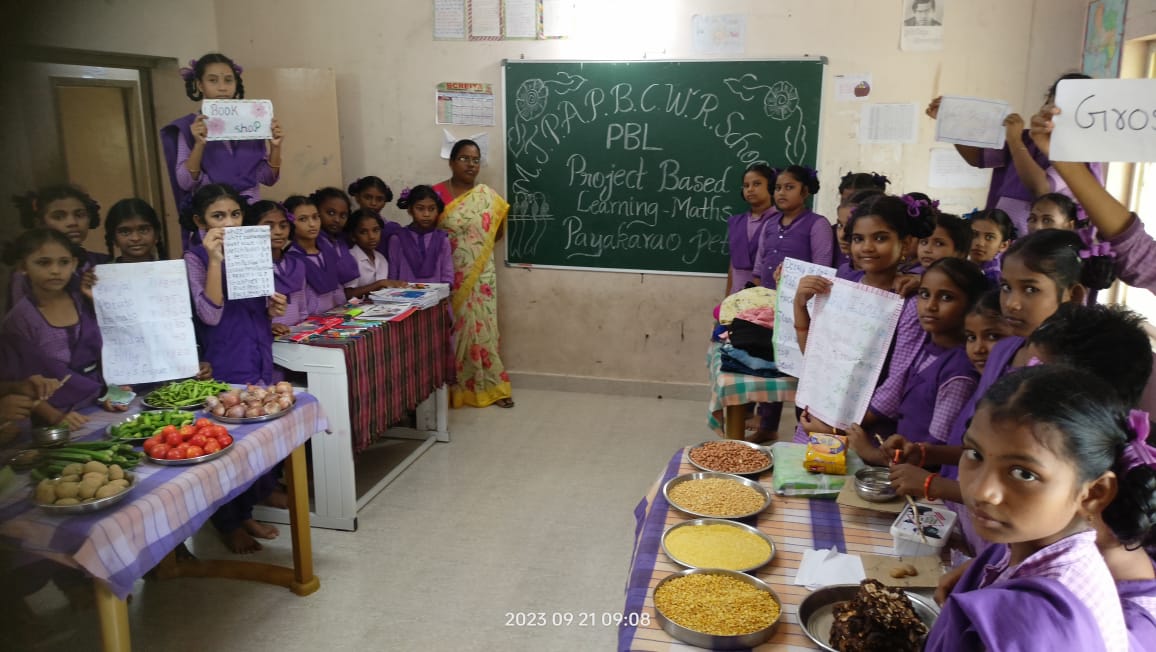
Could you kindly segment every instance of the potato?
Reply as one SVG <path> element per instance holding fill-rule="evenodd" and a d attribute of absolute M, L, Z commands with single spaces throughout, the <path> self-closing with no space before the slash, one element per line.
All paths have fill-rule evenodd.
<path fill-rule="evenodd" d="M 54 504 L 58 506 L 75 505 L 80 504 L 80 501 L 75 498 L 59 498 Z"/>
<path fill-rule="evenodd" d="M 108 482 L 108 477 L 106 473 L 96 472 L 86 472 L 82 477 L 81 482 L 97 481 L 101 484 Z"/>
<path fill-rule="evenodd" d="M 82 478 L 81 474 L 72 474 L 68 475 L 64 475 L 59 478 L 58 481 L 63 482 L 80 482 Z"/>
<path fill-rule="evenodd" d="M 118 480 L 124 478 L 124 470 L 118 465 L 114 464 L 109 466 L 108 471 L 108 476 L 109 480 Z"/>
<path fill-rule="evenodd" d="M 55 483 L 47 479 L 42 481 L 36 486 L 35 497 L 36 502 L 43 504 L 53 504 L 57 498 L 55 490 Z"/>
<path fill-rule="evenodd" d="M 98 461 L 92 460 L 84 464 L 84 470 L 86 473 L 91 472 L 98 472 L 107 475 L 108 471 L 108 467 L 104 464 Z"/>
<path fill-rule="evenodd" d="M 93 479 L 82 481 L 80 484 L 77 497 L 81 499 L 85 499 L 93 497 L 98 492 L 96 491 L 106 484 L 100 480 Z"/>
<path fill-rule="evenodd" d="M 95 502 L 96 498 L 94 497 L 90 497 L 79 501 L 83 504 L 94 502 Z"/>
<path fill-rule="evenodd" d="M 80 486 L 80 483 L 72 482 L 63 482 L 55 484 L 55 492 L 58 499 L 67 499 L 76 498 L 78 494 Z"/>
<path fill-rule="evenodd" d="M 66 476 L 71 475 L 75 475 L 79 476 L 85 474 L 85 465 L 78 463 L 73 463 L 65 466 L 62 471 L 62 475 Z"/>
<path fill-rule="evenodd" d="M 129 486 L 129 481 L 123 478 L 116 480 L 112 480 L 105 486 L 117 486 L 122 487 L 127 489 Z"/>
<path fill-rule="evenodd" d="M 126 490 L 126 488 L 111 483 L 101 487 L 95 494 L 95 498 L 100 499 L 114 496 Z"/>

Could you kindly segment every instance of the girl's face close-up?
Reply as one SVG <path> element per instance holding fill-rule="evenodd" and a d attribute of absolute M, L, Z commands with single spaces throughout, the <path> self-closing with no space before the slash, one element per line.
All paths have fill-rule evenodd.
<path fill-rule="evenodd" d="M 973 238 L 969 259 L 978 264 L 992 261 L 998 255 L 1006 251 L 1010 243 L 1004 239 L 998 225 L 988 220 L 973 220 L 972 224 Z"/>
<path fill-rule="evenodd" d="M 322 227 L 329 235 L 336 236 L 342 232 L 349 217 L 349 204 L 337 196 L 323 200 L 318 208 L 320 214 Z"/>
<path fill-rule="evenodd" d="M 385 194 L 378 188 L 370 186 L 358 193 L 355 198 L 360 208 L 371 211 L 375 214 L 380 215 L 387 202 Z"/>
<path fill-rule="evenodd" d="M 851 205 L 844 205 L 837 208 L 836 236 L 836 240 L 841 252 L 846 256 L 850 256 L 850 245 L 844 237 L 846 226 L 855 207 Z"/>
<path fill-rule="evenodd" d="M 270 210 L 261 216 L 256 225 L 264 225 L 270 227 L 270 232 L 271 248 L 276 251 L 282 251 L 289 243 L 289 238 L 291 230 L 290 224 L 287 218 L 281 210 Z"/>
<path fill-rule="evenodd" d="M 768 179 L 757 171 L 749 171 L 744 175 L 743 182 L 743 197 L 752 208 L 759 207 L 765 208 L 771 206 L 771 197 Z"/>
<path fill-rule="evenodd" d="M 241 226 L 243 221 L 243 211 L 235 200 L 228 198 L 222 198 L 209 205 L 202 215 L 194 216 L 198 224 L 207 229 L 222 227 L 223 228 Z"/>
<path fill-rule="evenodd" d="M 376 249 L 380 241 L 381 229 L 376 219 L 366 217 L 360 219 L 353 233 L 354 242 L 365 251 L 372 251 Z"/>
<path fill-rule="evenodd" d="M 311 204 L 302 204 L 295 209 L 294 231 L 298 240 L 309 242 L 314 242 L 320 234 L 322 220 L 318 208 Z"/>
<path fill-rule="evenodd" d="M 47 242 L 23 259 L 21 268 L 25 273 L 31 286 L 41 292 L 55 292 L 63 290 L 71 279 L 76 270 L 78 262 L 69 250 L 59 243 L 55 242 Z"/>
<path fill-rule="evenodd" d="M 1058 309 L 1061 304 L 1072 299 L 1071 290 L 1060 291 L 1055 281 L 1045 274 L 1029 269 L 1018 255 L 1004 258 L 1001 269 L 1000 297 L 1001 311 L 1014 336 L 1027 337 Z"/>
<path fill-rule="evenodd" d="M 205 99 L 233 99 L 236 94 L 236 79 L 233 69 L 227 64 L 218 62 L 206 65 L 202 77 L 195 82 Z"/>
<path fill-rule="evenodd" d="M 977 370 L 982 374 L 991 351 L 995 343 L 1007 336 L 1010 329 L 1001 317 L 972 313 L 967 315 L 964 321 L 965 346 L 968 357 Z"/>
<path fill-rule="evenodd" d="M 800 181 L 791 174 L 784 172 L 778 176 L 775 185 L 775 206 L 784 213 L 800 209 L 809 195 L 808 191 Z"/>
<path fill-rule="evenodd" d="M 422 230 L 428 230 L 435 227 L 438 219 L 438 207 L 436 201 L 430 198 L 426 198 L 418 201 L 409 207 L 408 211 L 414 221 Z"/>
<path fill-rule="evenodd" d="M 903 251 L 903 244 L 897 232 L 893 229 L 880 217 L 873 215 L 868 215 L 856 219 L 852 225 L 852 233 L 850 246 L 852 258 L 857 268 L 868 273 L 880 272 L 895 269 L 899 262 Z"/>
<path fill-rule="evenodd" d="M 939 260 L 945 258 L 958 256 L 954 242 L 944 227 L 936 227 L 933 233 L 929 237 L 918 240 L 917 256 L 920 264 L 926 269 Z"/>
<path fill-rule="evenodd" d="M 1027 221 L 1027 229 L 1029 234 L 1042 229 L 1054 229 L 1073 230 L 1075 225 L 1059 208 L 1055 203 L 1049 200 L 1039 200 L 1032 205 Z"/>
<path fill-rule="evenodd" d="M 949 276 L 936 268 L 925 273 L 922 277 L 917 296 L 917 309 L 920 322 L 924 330 L 933 335 L 942 334 L 949 335 L 962 333 L 964 317 L 968 309 L 967 297 L 963 290 L 948 277 Z"/>
<path fill-rule="evenodd" d="M 126 257 L 136 259 L 151 258 L 154 254 L 157 244 L 157 234 L 152 224 L 142 217 L 138 216 L 130 216 L 119 223 L 114 232 L 115 247 Z"/>
<path fill-rule="evenodd" d="M 47 203 L 42 219 L 43 226 L 61 233 L 68 237 L 74 244 L 83 245 L 88 234 L 90 222 L 90 215 L 84 203 L 79 199 L 68 197 L 69 198 L 58 199 Z"/>
<path fill-rule="evenodd" d="M 461 148 L 455 158 L 450 161 L 451 172 L 454 180 L 471 186 L 475 183 L 477 175 L 480 170 L 481 158 L 480 152 L 478 148 L 471 145 L 468 145 Z"/>

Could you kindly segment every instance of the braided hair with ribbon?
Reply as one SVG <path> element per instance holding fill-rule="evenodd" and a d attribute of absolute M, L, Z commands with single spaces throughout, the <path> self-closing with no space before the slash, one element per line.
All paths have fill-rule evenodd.
<path fill-rule="evenodd" d="M 224 64 L 230 67 L 235 77 L 236 89 L 233 99 L 244 99 L 244 87 L 242 77 L 243 68 L 226 55 L 219 53 L 208 53 L 198 59 L 190 59 L 187 67 L 179 68 L 179 73 L 185 84 L 186 96 L 193 101 L 200 101 L 205 98 L 197 82 L 202 79 L 208 66 L 212 64 Z"/>

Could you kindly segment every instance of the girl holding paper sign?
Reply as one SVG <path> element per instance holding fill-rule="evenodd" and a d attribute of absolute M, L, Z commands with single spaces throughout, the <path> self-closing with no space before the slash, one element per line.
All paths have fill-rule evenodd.
<path fill-rule="evenodd" d="M 205 233 L 203 243 L 191 248 L 184 254 L 203 358 L 211 364 L 215 378 L 232 383 L 271 383 L 273 376 L 271 319 L 285 314 L 286 296 L 278 291 L 268 298 L 260 297 L 232 300 L 227 298 L 224 259 L 224 229 L 242 225 L 244 199 L 231 187 L 213 183 L 197 191 L 193 197 L 191 211 L 192 223 Z"/>
<path fill-rule="evenodd" d="M 260 185 L 272 186 L 278 181 L 281 162 L 282 129 L 275 117 L 271 124 L 272 138 L 266 143 L 253 140 L 225 141 L 207 141 L 206 117 L 198 113 L 190 113 L 161 129 L 160 133 L 171 184 L 179 212 L 188 210 L 194 193 L 210 184 L 224 184 L 235 188 L 252 202 L 260 199 Z M 185 82 L 187 96 L 191 101 L 244 99 L 244 89 L 241 66 L 223 54 L 211 53 L 189 62 L 189 67 L 180 69 L 180 73 Z M 182 234 L 185 247 L 200 241 L 196 231 Z"/>

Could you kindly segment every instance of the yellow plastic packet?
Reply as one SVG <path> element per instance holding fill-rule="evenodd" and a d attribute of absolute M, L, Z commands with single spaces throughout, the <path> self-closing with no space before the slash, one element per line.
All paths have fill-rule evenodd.
<path fill-rule="evenodd" d="M 847 441 L 845 437 L 831 434 L 809 433 L 809 439 L 803 463 L 804 468 L 809 472 L 833 475 L 845 475 L 847 466 L 846 458 L 847 454 Z"/>

